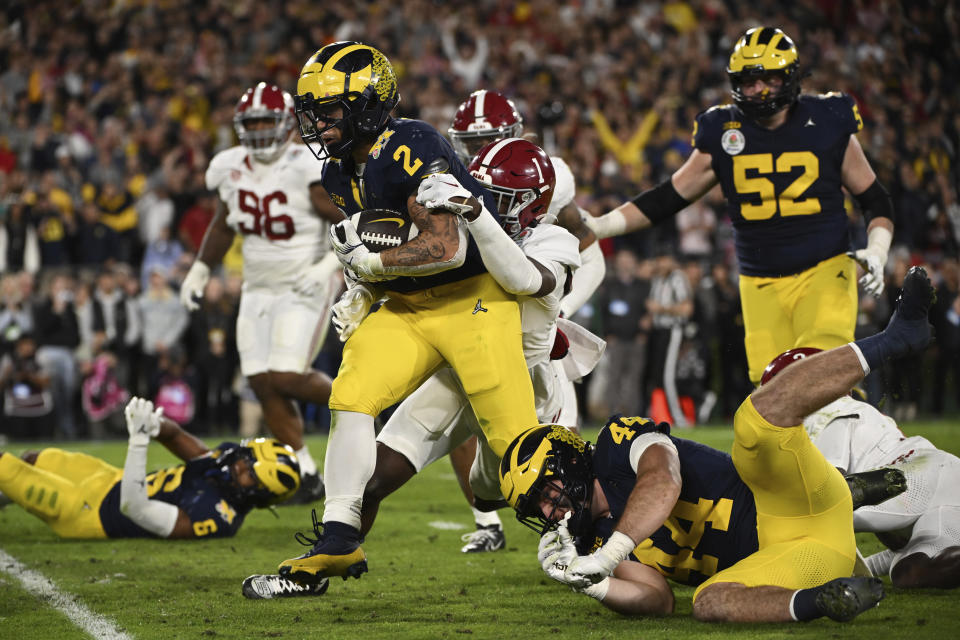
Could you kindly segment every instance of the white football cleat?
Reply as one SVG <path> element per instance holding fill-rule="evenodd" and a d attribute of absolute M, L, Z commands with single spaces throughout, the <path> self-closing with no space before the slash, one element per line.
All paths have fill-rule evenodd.
<path fill-rule="evenodd" d="M 278 575 L 264 575 L 258 574 L 247 577 L 242 583 L 242 594 L 249 599 L 268 599 L 284 597 L 313 596 L 319 596 L 325 593 L 329 585 L 329 580 L 325 578 L 316 584 L 303 585 Z"/>

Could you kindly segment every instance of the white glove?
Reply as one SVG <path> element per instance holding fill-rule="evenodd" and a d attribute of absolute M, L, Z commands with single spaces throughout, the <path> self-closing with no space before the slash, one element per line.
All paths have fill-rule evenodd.
<path fill-rule="evenodd" d="M 134 444 L 148 444 L 150 439 L 159 435 L 163 409 L 158 407 L 155 411 L 152 401 L 134 396 L 128 403 L 125 409 L 125 415 L 129 436 L 129 443 Z"/>
<path fill-rule="evenodd" d="M 854 252 L 848 252 L 847 255 L 857 261 L 865 274 L 860 278 L 859 283 L 863 288 L 865 292 L 875 297 L 879 297 L 883 291 L 884 287 L 884 272 L 885 256 L 880 256 L 872 252 L 868 249 L 861 249 Z"/>
<path fill-rule="evenodd" d="M 199 304 L 194 298 L 202 298 L 206 286 L 210 277 L 210 270 L 208 266 L 198 259 L 193 262 L 181 285 L 180 292 L 180 298 L 182 305 L 190 311 L 194 311 L 199 309 Z"/>
<path fill-rule="evenodd" d="M 430 174 L 421 181 L 418 189 L 417 202 L 423 205 L 428 209 L 442 209 L 458 215 L 472 219 L 473 205 L 469 203 L 471 199 L 475 199 L 474 194 L 462 186 L 455 176 L 445 173 Z M 466 203 L 453 202 L 453 198 L 466 198 Z"/>
<path fill-rule="evenodd" d="M 572 561 L 577 558 L 578 554 L 566 524 L 566 517 L 556 530 L 547 532 L 542 537 L 538 549 L 538 559 L 544 572 L 553 579 L 562 583 L 572 585 L 566 576 L 566 571 Z"/>
<path fill-rule="evenodd" d="M 344 267 L 350 269 L 363 280 L 373 282 L 385 279 L 382 273 L 382 261 L 378 254 L 370 252 L 368 248 L 364 245 L 351 221 L 348 217 L 330 228 L 330 239 L 337 258 Z"/>
<path fill-rule="evenodd" d="M 341 266 L 334 252 L 328 252 L 322 259 L 303 272 L 293 287 L 294 292 L 307 297 L 313 297 L 319 295 L 324 289 L 330 285 L 330 281 L 334 274 Z"/>
<path fill-rule="evenodd" d="M 598 549 L 593 554 L 577 557 L 571 561 L 565 572 L 564 581 L 579 590 L 601 582 L 613 573 L 614 569 L 635 549 L 636 545 L 629 536 L 618 531 L 613 533 L 606 543 Z"/>
<path fill-rule="evenodd" d="M 333 318 L 333 323 L 341 342 L 346 342 L 368 313 L 373 301 L 373 294 L 363 284 L 358 284 L 347 289 L 332 308 Z"/>

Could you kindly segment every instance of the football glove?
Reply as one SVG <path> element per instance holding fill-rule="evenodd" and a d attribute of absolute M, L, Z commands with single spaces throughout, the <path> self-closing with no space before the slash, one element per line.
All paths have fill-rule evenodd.
<path fill-rule="evenodd" d="M 199 304 L 196 299 L 202 298 L 206 286 L 210 277 L 210 270 L 208 266 L 198 259 L 194 261 L 192 265 L 181 284 L 180 291 L 180 301 L 190 312 L 199 309 Z"/>
<path fill-rule="evenodd" d="M 599 583 L 612 574 L 615 568 L 635 549 L 636 545 L 631 538 L 621 532 L 615 531 L 605 544 L 592 554 L 574 558 L 565 571 L 564 581 L 577 589 L 583 589 Z"/>
<path fill-rule="evenodd" d="M 441 209 L 459 215 L 469 221 L 479 216 L 479 210 L 475 215 L 474 206 L 477 201 L 472 193 L 461 185 L 455 176 L 448 174 L 435 173 L 428 176 L 421 181 L 418 189 L 417 202 L 425 206 L 428 210 Z M 463 202 L 455 202 L 455 198 L 463 199 Z"/>
<path fill-rule="evenodd" d="M 373 295 L 368 288 L 359 283 L 346 290 L 332 308 L 333 324 L 341 342 L 346 342 L 368 313 L 373 301 Z"/>
<path fill-rule="evenodd" d="M 130 443 L 146 444 L 159 434 L 163 408 L 154 409 L 154 405 L 151 401 L 134 396 L 128 403 L 124 412 L 128 430 Z"/>
<path fill-rule="evenodd" d="M 573 586 L 566 576 L 566 571 L 571 562 L 579 556 L 567 527 L 568 514 L 556 530 L 549 531 L 542 536 L 538 548 L 538 559 L 544 572 L 553 579 L 559 582 Z"/>
<path fill-rule="evenodd" d="M 293 287 L 293 291 L 301 295 L 308 297 L 313 297 L 321 293 L 324 289 L 330 285 L 330 281 L 334 274 L 341 266 L 336 256 L 333 252 L 329 252 L 319 261 L 307 269 L 300 277 Z"/>
<path fill-rule="evenodd" d="M 860 278 L 859 283 L 863 288 L 865 292 L 874 297 L 879 297 L 882 293 L 884 289 L 884 268 L 885 258 L 870 251 L 870 249 L 861 249 L 854 252 L 848 252 L 847 255 L 855 260 L 864 271 L 864 275 Z"/>
<path fill-rule="evenodd" d="M 341 264 L 352 271 L 362 280 L 373 282 L 382 280 L 382 261 L 378 254 L 372 252 L 364 245 L 351 221 L 348 217 L 330 228 L 330 239 L 336 255 Z"/>

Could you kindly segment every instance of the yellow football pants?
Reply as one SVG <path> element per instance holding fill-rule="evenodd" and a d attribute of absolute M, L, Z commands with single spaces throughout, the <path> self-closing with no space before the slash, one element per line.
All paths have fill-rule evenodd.
<path fill-rule="evenodd" d="M 532 385 L 522 350 L 520 312 L 515 297 L 505 292 L 489 274 L 483 274 L 465 280 L 411 293 L 391 293 L 388 301 L 377 311 L 368 316 L 345 344 L 341 367 L 333 383 L 329 405 L 331 409 L 364 413 L 375 416 L 416 389 L 444 364 L 449 363 L 458 376 L 490 446 L 500 457 L 511 441 L 523 431 L 537 424 Z"/>
<path fill-rule="evenodd" d="M 748 396 L 734 417 L 735 439 L 732 450 L 733 462 L 740 476 L 753 492 L 756 504 L 759 550 L 710 578 L 697 588 L 694 598 L 711 583 L 730 582 L 751 586 L 777 586 L 789 589 L 811 588 L 838 577 L 851 576 L 855 560 L 856 546 L 853 528 L 852 500 L 846 481 L 810 441 L 802 425 L 784 428 L 771 425 L 759 415 Z"/>
<path fill-rule="evenodd" d="M 780 278 L 741 276 L 739 282 L 745 331 L 745 343 L 750 380 L 758 386 L 765 367 L 777 356 L 790 349 L 798 347 L 813 347 L 827 350 L 853 341 L 858 305 L 856 271 L 856 262 L 845 255 L 838 255 L 798 274 Z"/>
<path fill-rule="evenodd" d="M 9 453 L 0 456 L 0 491 L 29 512 L 43 520 L 61 537 L 82 539 L 107 538 L 100 520 L 99 509 L 102 501 L 113 485 L 120 481 L 123 471 L 87 454 L 48 448 L 40 452 L 33 466 Z"/>

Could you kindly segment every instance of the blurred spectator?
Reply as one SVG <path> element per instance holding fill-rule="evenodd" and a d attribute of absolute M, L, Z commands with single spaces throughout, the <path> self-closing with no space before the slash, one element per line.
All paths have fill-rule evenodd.
<path fill-rule="evenodd" d="M 92 326 L 94 333 L 93 354 L 97 354 L 102 349 L 110 351 L 114 355 L 117 374 L 123 386 L 127 388 L 130 375 L 130 351 L 140 338 L 140 315 L 134 300 L 128 298 L 124 292 L 118 285 L 116 276 L 112 271 L 105 269 L 98 274 L 92 298 Z"/>
<path fill-rule="evenodd" d="M 747 373 L 747 364 L 744 340 L 744 329 L 739 290 L 731 277 L 730 270 L 725 262 L 719 261 L 712 265 L 711 277 L 713 288 L 715 309 L 716 363 L 719 369 L 721 414 L 725 418 L 732 418 L 735 411 L 752 390 Z"/>
<path fill-rule="evenodd" d="M 34 308 L 35 336 L 40 346 L 37 352 L 37 359 L 43 369 L 49 372 L 51 381 L 50 388 L 54 403 L 54 416 L 59 433 L 64 437 L 74 439 L 77 433 L 74 417 L 74 403 L 77 390 L 77 372 L 74 351 L 80 344 L 80 339 L 77 315 L 73 306 L 73 282 L 69 276 L 60 274 L 54 276 L 49 287 L 49 294 Z"/>
<path fill-rule="evenodd" d="M 192 424 L 195 414 L 195 398 L 191 384 L 192 380 L 188 380 L 186 354 L 181 346 L 173 345 L 163 351 L 159 357 L 157 389 L 154 399 L 155 406 L 164 410 L 164 415 L 185 427 Z"/>
<path fill-rule="evenodd" d="M 692 314 L 694 305 L 692 291 L 686 276 L 679 267 L 670 247 L 660 246 L 654 262 L 650 293 L 646 305 L 652 319 L 652 326 L 648 354 L 648 390 L 651 396 L 651 407 L 649 413 L 654 420 L 671 422 L 675 427 L 690 427 L 691 410 L 682 411 L 677 385 L 677 365 L 685 327 Z M 657 401 L 662 398 L 665 403 Z"/>
<path fill-rule="evenodd" d="M 50 375 L 42 369 L 36 358 L 37 342 L 30 333 L 23 333 L 15 341 L 11 352 L 0 358 L 0 391 L 2 389 L 4 425 L 2 433 L 14 438 L 49 439 L 53 436 L 52 422 L 46 417 L 52 410 L 54 405 L 52 396 L 49 390 L 50 382 Z"/>
<path fill-rule="evenodd" d="M 612 272 L 598 291 L 597 305 L 602 315 L 603 335 L 608 344 L 605 352 L 607 381 L 605 399 L 606 413 L 622 413 L 628 415 L 643 415 L 645 406 L 643 388 L 648 334 L 650 329 L 650 319 L 645 305 L 650 289 L 651 261 L 645 261 L 642 268 L 635 254 L 630 249 L 621 249 L 614 255 Z"/>
<path fill-rule="evenodd" d="M 89 184 L 84 190 L 84 196 L 87 201 L 95 206 L 98 213 L 97 220 L 115 232 L 116 236 L 113 257 L 128 264 L 139 257 L 137 250 L 137 232 L 138 216 L 133 195 L 123 186 L 118 177 L 110 177 L 99 188 Z"/>
<path fill-rule="evenodd" d="M 150 274 L 155 270 L 159 270 L 167 274 L 173 274 L 183 253 L 183 249 L 179 242 L 169 238 L 169 228 L 164 227 L 158 231 L 156 239 L 149 243 L 144 254 L 141 270 L 141 282 L 143 290 L 149 287 Z"/>
<path fill-rule="evenodd" d="M 940 265 L 939 273 L 940 277 L 937 283 L 937 300 L 931 312 L 931 321 L 935 328 L 937 352 L 932 383 L 932 409 L 935 414 L 942 415 L 950 396 L 954 399 L 954 410 L 960 409 L 960 294 L 960 269 L 956 258 L 949 258 Z M 947 384 L 952 375 L 952 392 L 946 391 L 951 387 Z"/>
<path fill-rule="evenodd" d="M 155 380 L 158 370 L 160 358 L 172 347 L 178 343 L 186 330 L 189 318 L 186 309 L 181 305 L 177 296 L 166 280 L 166 273 L 163 269 L 156 267 L 150 273 L 148 286 L 136 301 L 142 324 L 142 333 L 141 346 L 144 357 L 142 369 L 150 381 L 149 388 L 156 389 Z"/>
<path fill-rule="evenodd" d="M 14 343 L 23 335 L 32 331 L 34 327 L 33 314 L 28 300 L 24 298 L 23 291 L 20 285 L 18 274 L 10 273 L 0 278 L 0 356 L 10 352 L 13 348 Z"/>
<path fill-rule="evenodd" d="M 109 435 L 114 436 L 126 434 L 126 426 L 123 414 L 124 407 L 130 395 L 121 383 L 117 373 L 118 360 L 112 352 L 104 350 L 93 361 L 90 373 L 83 382 L 81 395 L 82 405 L 89 427 L 89 435 L 96 439 L 102 439 Z"/>
<path fill-rule="evenodd" d="M 186 211 L 180 221 L 178 229 L 178 236 L 184 248 L 188 251 L 195 254 L 199 251 L 206 230 L 214 216 L 217 200 L 215 194 L 208 193 L 198 198 L 195 204 Z"/>
<path fill-rule="evenodd" d="M 190 314 L 190 351 L 197 370 L 198 423 L 212 430 L 222 430 L 236 423 L 236 406 L 232 386 L 238 363 L 235 334 L 237 311 L 237 300 L 226 295 L 223 280 L 218 277 L 212 277 L 206 287 L 200 309 Z"/>
<path fill-rule="evenodd" d="M 115 230 L 104 223 L 101 219 L 101 211 L 92 203 L 84 203 L 81 208 L 81 212 L 75 244 L 76 264 L 93 267 L 101 267 L 116 261 L 118 254 L 119 237 Z"/>

